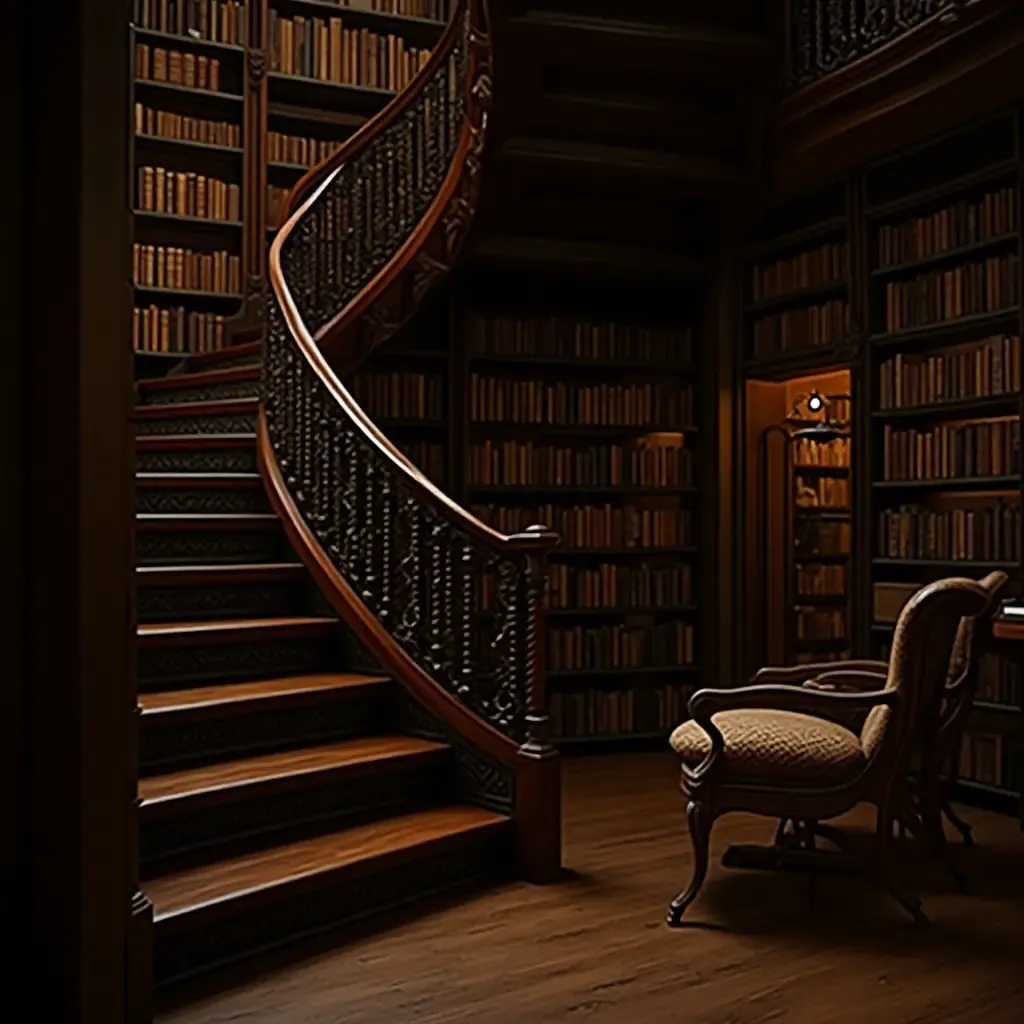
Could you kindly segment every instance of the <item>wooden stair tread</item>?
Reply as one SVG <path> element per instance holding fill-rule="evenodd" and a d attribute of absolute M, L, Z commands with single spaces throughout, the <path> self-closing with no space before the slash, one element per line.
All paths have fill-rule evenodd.
<path fill-rule="evenodd" d="M 186 483 L 199 483 L 211 486 L 254 486 L 261 483 L 261 474 L 252 472 L 158 472 L 142 471 L 135 474 L 136 483 L 158 486 L 169 486 Z"/>
<path fill-rule="evenodd" d="M 148 434 L 135 436 L 136 449 L 180 450 L 203 449 L 222 447 L 242 448 L 255 445 L 257 438 L 256 433 L 239 433 L 235 434 L 178 434 L 172 435 Z"/>
<path fill-rule="evenodd" d="M 224 582 L 237 583 L 272 582 L 284 582 L 303 579 L 306 570 L 301 562 L 269 562 L 248 564 L 172 565 L 140 566 L 136 567 L 136 580 L 139 585 L 186 585 L 195 584 L 206 585 Z"/>
<path fill-rule="evenodd" d="M 244 357 L 261 355 L 263 344 L 260 340 L 232 346 L 213 352 L 192 354 L 187 356 L 185 361 L 190 370 L 196 366 L 207 366 Z"/>
<path fill-rule="evenodd" d="M 138 529 L 234 529 L 241 528 L 264 529 L 280 526 L 278 515 L 270 513 L 136 513 L 136 524 Z"/>
<path fill-rule="evenodd" d="M 255 397 L 243 397 L 241 398 L 226 398 L 196 402 L 168 403 L 155 403 L 135 406 L 134 415 L 136 419 L 154 419 L 184 417 L 207 414 L 257 412 L 259 405 L 259 399 Z"/>
<path fill-rule="evenodd" d="M 259 379 L 262 369 L 260 363 L 219 369 L 210 369 L 171 375 L 139 381 L 138 388 L 140 393 L 155 393 L 200 385 L 253 380 Z"/>
<path fill-rule="evenodd" d="M 172 691 L 140 693 L 137 699 L 145 720 L 165 714 L 191 710 L 220 708 L 252 702 L 280 700 L 306 695 L 373 688 L 390 683 L 389 677 L 357 673 L 324 673 L 277 678 Z"/>
<path fill-rule="evenodd" d="M 171 643 L 187 643 L 194 640 L 218 639 L 223 640 L 244 638 L 254 633 L 267 633 L 299 635 L 308 635 L 328 632 L 338 625 L 337 618 L 320 616 L 295 616 L 224 620 L 213 620 L 192 622 L 158 623 L 140 623 L 137 628 L 139 644 L 148 646 Z"/>
<path fill-rule="evenodd" d="M 335 769 L 376 768 L 389 761 L 435 757 L 448 748 L 444 744 L 405 735 L 380 735 L 338 741 L 330 744 L 265 754 L 146 777 L 139 780 L 138 793 L 143 802 L 143 814 L 146 808 L 212 792 L 242 787 L 273 779 L 296 779 Z"/>
<path fill-rule="evenodd" d="M 382 860 L 398 863 L 415 855 L 420 848 L 458 842 L 507 825 L 508 818 L 493 812 L 469 806 L 443 806 L 387 819 L 253 853 L 158 877 L 143 883 L 144 890 L 153 903 L 157 923 L 230 901 L 294 883 L 308 882 L 326 874 L 338 876 Z"/>

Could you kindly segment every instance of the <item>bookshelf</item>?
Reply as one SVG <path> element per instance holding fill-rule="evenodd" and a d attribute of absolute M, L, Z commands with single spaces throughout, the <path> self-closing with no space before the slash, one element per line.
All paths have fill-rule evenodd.
<path fill-rule="evenodd" d="M 473 284 L 461 290 L 467 301 L 456 304 L 456 345 L 463 357 L 464 504 L 484 521 L 509 534 L 540 521 L 561 534 L 561 545 L 550 555 L 547 656 L 551 732 L 570 751 L 662 743 L 686 714 L 686 702 L 700 681 L 699 479 L 700 403 L 696 378 L 700 349 L 690 315 L 642 300 L 615 308 L 588 292 L 547 281 L 503 282 L 500 288 Z M 557 293 L 557 303 L 533 297 Z"/>
<path fill-rule="evenodd" d="M 175 356 L 220 349 L 228 342 L 228 323 L 241 311 L 244 291 L 243 196 L 245 173 L 245 47 L 249 29 L 247 4 L 240 2 L 134 0 L 130 75 L 132 99 L 131 152 L 133 186 L 132 284 L 134 291 L 132 339 L 140 375 L 151 373 L 155 366 L 173 366 Z"/>
<path fill-rule="evenodd" d="M 886 655 L 901 605 L 925 582 L 951 573 L 976 577 L 997 567 L 1006 570 L 1019 591 L 1021 572 L 1021 244 L 1019 115 L 1008 110 L 866 168 L 862 177 L 866 324 L 869 330 L 864 377 L 870 394 L 869 452 L 871 491 L 863 504 L 872 528 L 870 654 Z M 1020 668 L 989 654 L 983 660 L 976 706 L 956 769 L 958 796 L 972 802 L 1016 813 L 1024 787 L 1019 747 L 1021 705 Z"/>
<path fill-rule="evenodd" d="M 289 192 L 307 170 L 335 151 L 411 80 L 439 39 L 447 18 L 447 0 L 132 0 L 132 149 L 134 226 L 132 239 L 135 309 L 133 337 L 139 374 L 174 365 L 174 356 L 223 348 L 239 330 L 258 325 L 266 283 L 267 252 Z"/>
<path fill-rule="evenodd" d="M 747 287 L 740 350 L 745 398 L 743 413 L 748 459 L 758 432 L 779 409 L 766 395 L 793 377 L 848 368 L 852 409 L 850 582 L 853 656 L 888 657 L 895 620 L 907 599 L 925 582 L 956 573 L 976 578 L 998 567 L 1008 572 L 1018 593 L 1022 576 L 1021 492 L 1022 318 L 1021 109 L 1010 109 L 882 159 L 811 195 L 794 198 L 769 211 L 751 232 L 745 256 Z M 989 654 L 957 771 L 959 799 L 1018 814 L 1024 782 L 1020 749 L 1021 670 Z M 843 297 L 848 302 L 845 341 L 811 346 L 799 331 L 777 336 L 804 342 L 764 351 L 762 317 Z M 758 491 L 758 478 L 748 470 L 744 479 L 748 523 Z M 825 243 L 848 246 L 839 276 Z M 757 669 L 763 643 L 748 639 L 747 669 Z M 760 568 L 748 554 L 749 580 Z"/>

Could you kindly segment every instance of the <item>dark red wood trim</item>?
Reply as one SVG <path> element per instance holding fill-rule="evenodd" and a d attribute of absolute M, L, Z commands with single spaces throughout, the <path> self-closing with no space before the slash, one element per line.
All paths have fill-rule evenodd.
<path fill-rule="evenodd" d="M 505 765 L 516 766 L 517 745 L 474 714 L 456 698 L 441 689 L 382 626 L 334 566 L 302 518 L 282 477 L 270 443 L 264 414 L 261 409 L 258 424 L 258 444 L 260 467 L 272 506 L 280 517 L 291 545 L 307 567 L 325 596 L 358 639 L 405 688 L 439 718 L 454 729 L 470 743 Z"/>
<path fill-rule="evenodd" d="M 794 93 L 782 102 L 774 119 L 777 184 L 782 192 L 798 191 L 830 179 L 872 159 L 925 138 L 1022 96 L 1024 89 L 1020 68 L 1024 66 L 1024 5 L 1018 0 L 978 0 L 965 8 L 958 22 L 947 26 L 934 19 L 892 41 L 888 45 Z"/>

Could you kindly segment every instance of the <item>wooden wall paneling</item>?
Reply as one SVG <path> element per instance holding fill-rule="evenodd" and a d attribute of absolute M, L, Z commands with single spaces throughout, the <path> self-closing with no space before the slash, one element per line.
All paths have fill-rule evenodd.
<path fill-rule="evenodd" d="M 27 380 L 25 387 L 31 464 L 28 498 L 30 591 L 28 601 L 31 845 L 31 931 L 14 939 L 31 947 L 32 1019 L 60 1023 L 125 1022 L 130 1008 L 144 1012 L 144 1000 L 134 1001 L 127 955 L 133 902 L 143 911 L 132 862 L 135 726 L 132 603 L 133 451 L 130 428 L 132 364 L 130 334 L 128 149 L 124 127 L 129 98 L 125 68 L 130 66 L 129 33 L 123 0 L 77 0 L 56 17 L 48 5 L 27 5 L 28 23 L 15 49 L 26 52 L 30 101 L 25 205 L 30 231 L 25 247 Z"/>

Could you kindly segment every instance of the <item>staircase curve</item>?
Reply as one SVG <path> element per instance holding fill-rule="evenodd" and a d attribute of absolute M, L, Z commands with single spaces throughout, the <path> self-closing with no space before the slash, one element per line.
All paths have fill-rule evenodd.
<path fill-rule="evenodd" d="M 485 0 L 454 0 L 451 18 L 434 52 L 407 89 L 297 185 L 270 253 L 262 396 L 257 427 L 260 470 L 292 546 L 338 614 L 363 645 L 426 715 L 473 752 L 476 769 L 497 777 L 512 817 L 519 875 L 535 883 L 552 879 L 562 866 L 559 753 L 548 743 L 543 650 L 546 553 L 559 539 L 541 525 L 508 537 L 476 519 L 428 480 L 382 433 L 342 384 L 341 375 L 350 372 L 413 317 L 430 291 L 451 272 L 475 211 L 490 96 L 490 44 Z"/>

